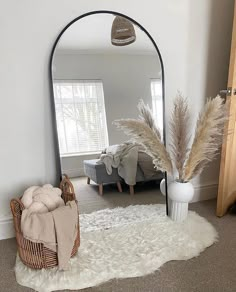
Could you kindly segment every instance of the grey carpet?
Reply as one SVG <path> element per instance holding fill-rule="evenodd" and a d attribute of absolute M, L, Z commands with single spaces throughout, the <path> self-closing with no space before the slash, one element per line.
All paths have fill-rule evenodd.
<path fill-rule="evenodd" d="M 219 242 L 218 242 L 203 252 L 200 256 L 187 261 L 175 261 L 169 262 L 162 266 L 159 270 L 152 274 L 144 277 L 123 279 L 115 279 L 97 287 L 80 290 L 82 292 L 152 292 L 156 291 L 161 292 L 177 291 L 190 292 L 221 292 L 236 291 L 236 216 L 228 214 L 222 218 L 215 217 L 216 200 L 211 200 L 191 204 L 190 208 L 209 220 L 215 227 L 219 233 Z M 93 184 L 88 186 L 84 179 L 74 179 L 73 181 L 78 198 L 81 213 L 88 213 L 98 209 L 111 208 L 133 204 L 147 204 L 160 203 L 164 202 L 164 198 L 160 195 L 157 184 L 142 184 L 136 187 L 135 196 L 131 197 L 128 193 L 128 189 L 124 188 L 124 193 L 118 193 L 115 185 L 108 185 L 104 187 L 104 194 L 102 197 L 97 194 L 97 186 Z M 14 275 L 14 266 L 16 250 L 16 246 L 15 239 L 9 239 L 0 241 L 0 292 L 13 292 L 34 291 L 20 286 L 16 283 Z"/>

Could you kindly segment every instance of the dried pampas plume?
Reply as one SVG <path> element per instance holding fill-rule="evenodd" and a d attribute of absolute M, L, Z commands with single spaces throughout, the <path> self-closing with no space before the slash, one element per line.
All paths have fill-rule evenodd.
<path fill-rule="evenodd" d="M 150 127 L 159 139 L 161 139 L 161 134 L 159 129 L 156 125 L 153 117 L 152 114 L 151 110 L 149 106 L 144 104 L 144 100 L 143 102 L 142 98 L 138 104 L 138 109 L 140 114 L 139 118 L 146 124 Z"/>
<path fill-rule="evenodd" d="M 227 117 L 227 107 L 219 95 L 213 99 L 208 100 L 203 110 L 200 114 L 197 122 L 194 139 L 190 151 L 188 148 L 190 138 L 189 129 L 189 123 L 190 117 L 187 102 L 179 92 L 174 102 L 174 108 L 172 113 L 170 126 L 171 134 L 171 152 L 174 164 L 179 174 L 178 180 L 181 182 L 186 182 L 190 180 L 195 176 L 201 173 L 206 164 L 215 158 L 221 145 L 224 132 L 224 127 Z M 117 120 L 113 122 L 118 128 L 123 130 L 126 134 L 131 136 L 133 140 L 145 147 L 146 151 L 152 158 L 156 169 L 170 173 L 174 173 L 171 159 L 169 154 L 161 140 L 161 134 L 155 124 L 150 108 L 141 101 L 138 106 L 140 114 L 140 120 L 131 119 Z"/>
<path fill-rule="evenodd" d="M 170 147 L 172 156 L 174 163 L 179 175 L 179 180 L 182 181 L 184 180 L 183 176 L 183 172 L 184 166 L 188 152 L 188 146 L 190 138 L 189 127 L 190 116 L 187 101 L 182 95 L 179 91 L 174 101 L 174 107 L 171 115 L 170 128 L 171 140 Z"/>
<path fill-rule="evenodd" d="M 224 127 L 227 116 L 226 113 L 226 107 L 219 95 L 216 98 L 208 100 L 203 111 L 199 116 L 196 127 L 194 140 L 187 160 L 185 164 L 184 171 L 184 180 L 187 181 L 191 180 L 196 175 L 200 174 L 207 163 L 214 159 L 222 142 L 222 136 L 224 132 Z"/>
<path fill-rule="evenodd" d="M 172 164 L 170 156 L 165 147 L 162 143 L 160 138 L 156 134 L 147 124 L 142 121 L 133 119 L 122 119 L 120 120 L 116 120 L 112 123 L 118 127 L 116 128 L 122 129 L 125 133 L 133 138 L 136 142 L 141 144 L 145 148 L 147 153 L 153 158 L 153 162 L 155 166 L 158 170 L 165 171 L 172 174 Z"/>

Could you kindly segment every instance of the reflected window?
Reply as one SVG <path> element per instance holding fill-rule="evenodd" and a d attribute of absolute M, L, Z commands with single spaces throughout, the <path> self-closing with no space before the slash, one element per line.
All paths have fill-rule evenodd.
<path fill-rule="evenodd" d="M 162 90 L 162 80 L 160 79 L 151 79 L 151 90 L 152 102 L 153 116 L 156 123 L 156 124 L 160 130 L 161 134 L 163 131 L 163 109 Z"/>
<path fill-rule="evenodd" d="M 71 81 L 55 80 L 53 85 L 54 87 L 55 102 L 57 125 L 59 143 L 60 153 L 62 155 L 84 154 L 88 153 L 99 152 L 109 145 L 104 98 L 103 84 L 101 80 L 75 80 Z"/>

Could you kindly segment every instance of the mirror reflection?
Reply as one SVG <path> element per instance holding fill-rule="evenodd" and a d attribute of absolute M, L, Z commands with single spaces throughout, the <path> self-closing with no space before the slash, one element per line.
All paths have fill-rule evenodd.
<path fill-rule="evenodd" d="M 156 123 L 163 134 L 163 113 L 162 76 L 161 65 L 156 49 L 148 36 L 136 25 L 125 18 L 111 14 L 104 13 L 90 15 L 75 22 L 63 33 L 54 52 L 52 69 L 53 77 L 54 98 L 56 113 L 58 138 L 61 162 L 61 172 L 69 174 L 81 197 L 93 198 L 100 197 L 111 205 L 111 200 L 116 200 L 121 202 L 126 196 L 126 200 L 135 200 L 139 203 L 143 201 L 150 203 L 164 202 L 164 198 L 158 193 L 158 185 L 163 177 L 162 173 L 155 170 L 151 159 L 140 145 L 135 145 L 120 131 L 111 123 L 115 120 L 125 118 L 138 118 L 139 114 L 137 106 L 141 98 L 153 111 Z M 129 193 L 135 195 L 129 197 Z"/>

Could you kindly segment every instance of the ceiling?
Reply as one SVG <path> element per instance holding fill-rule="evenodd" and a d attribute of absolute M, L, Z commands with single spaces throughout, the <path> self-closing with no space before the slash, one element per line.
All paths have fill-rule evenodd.
<path fill-rule="evenodd" d="M 90 15 L 79 20 L 72 24 L 63 34 L 58 44 L 57 43 L 56 53 L 71 53 L 84 54 L 105 53 L 118 54 L 116 53 L 125 54 L 150 54 L 152 55 L 157 54 L 155 49 L 151 41 L 147 35 L 138 26 L 134 25 L 135 30 L 136 34 L 136 41 L 128 46 L 121 47 L 113 46 L 111 43 L 111 31 L 112 23 L 115 17 L 114 15 L 106 13 L 102 14 L 96 14 Z"/>

